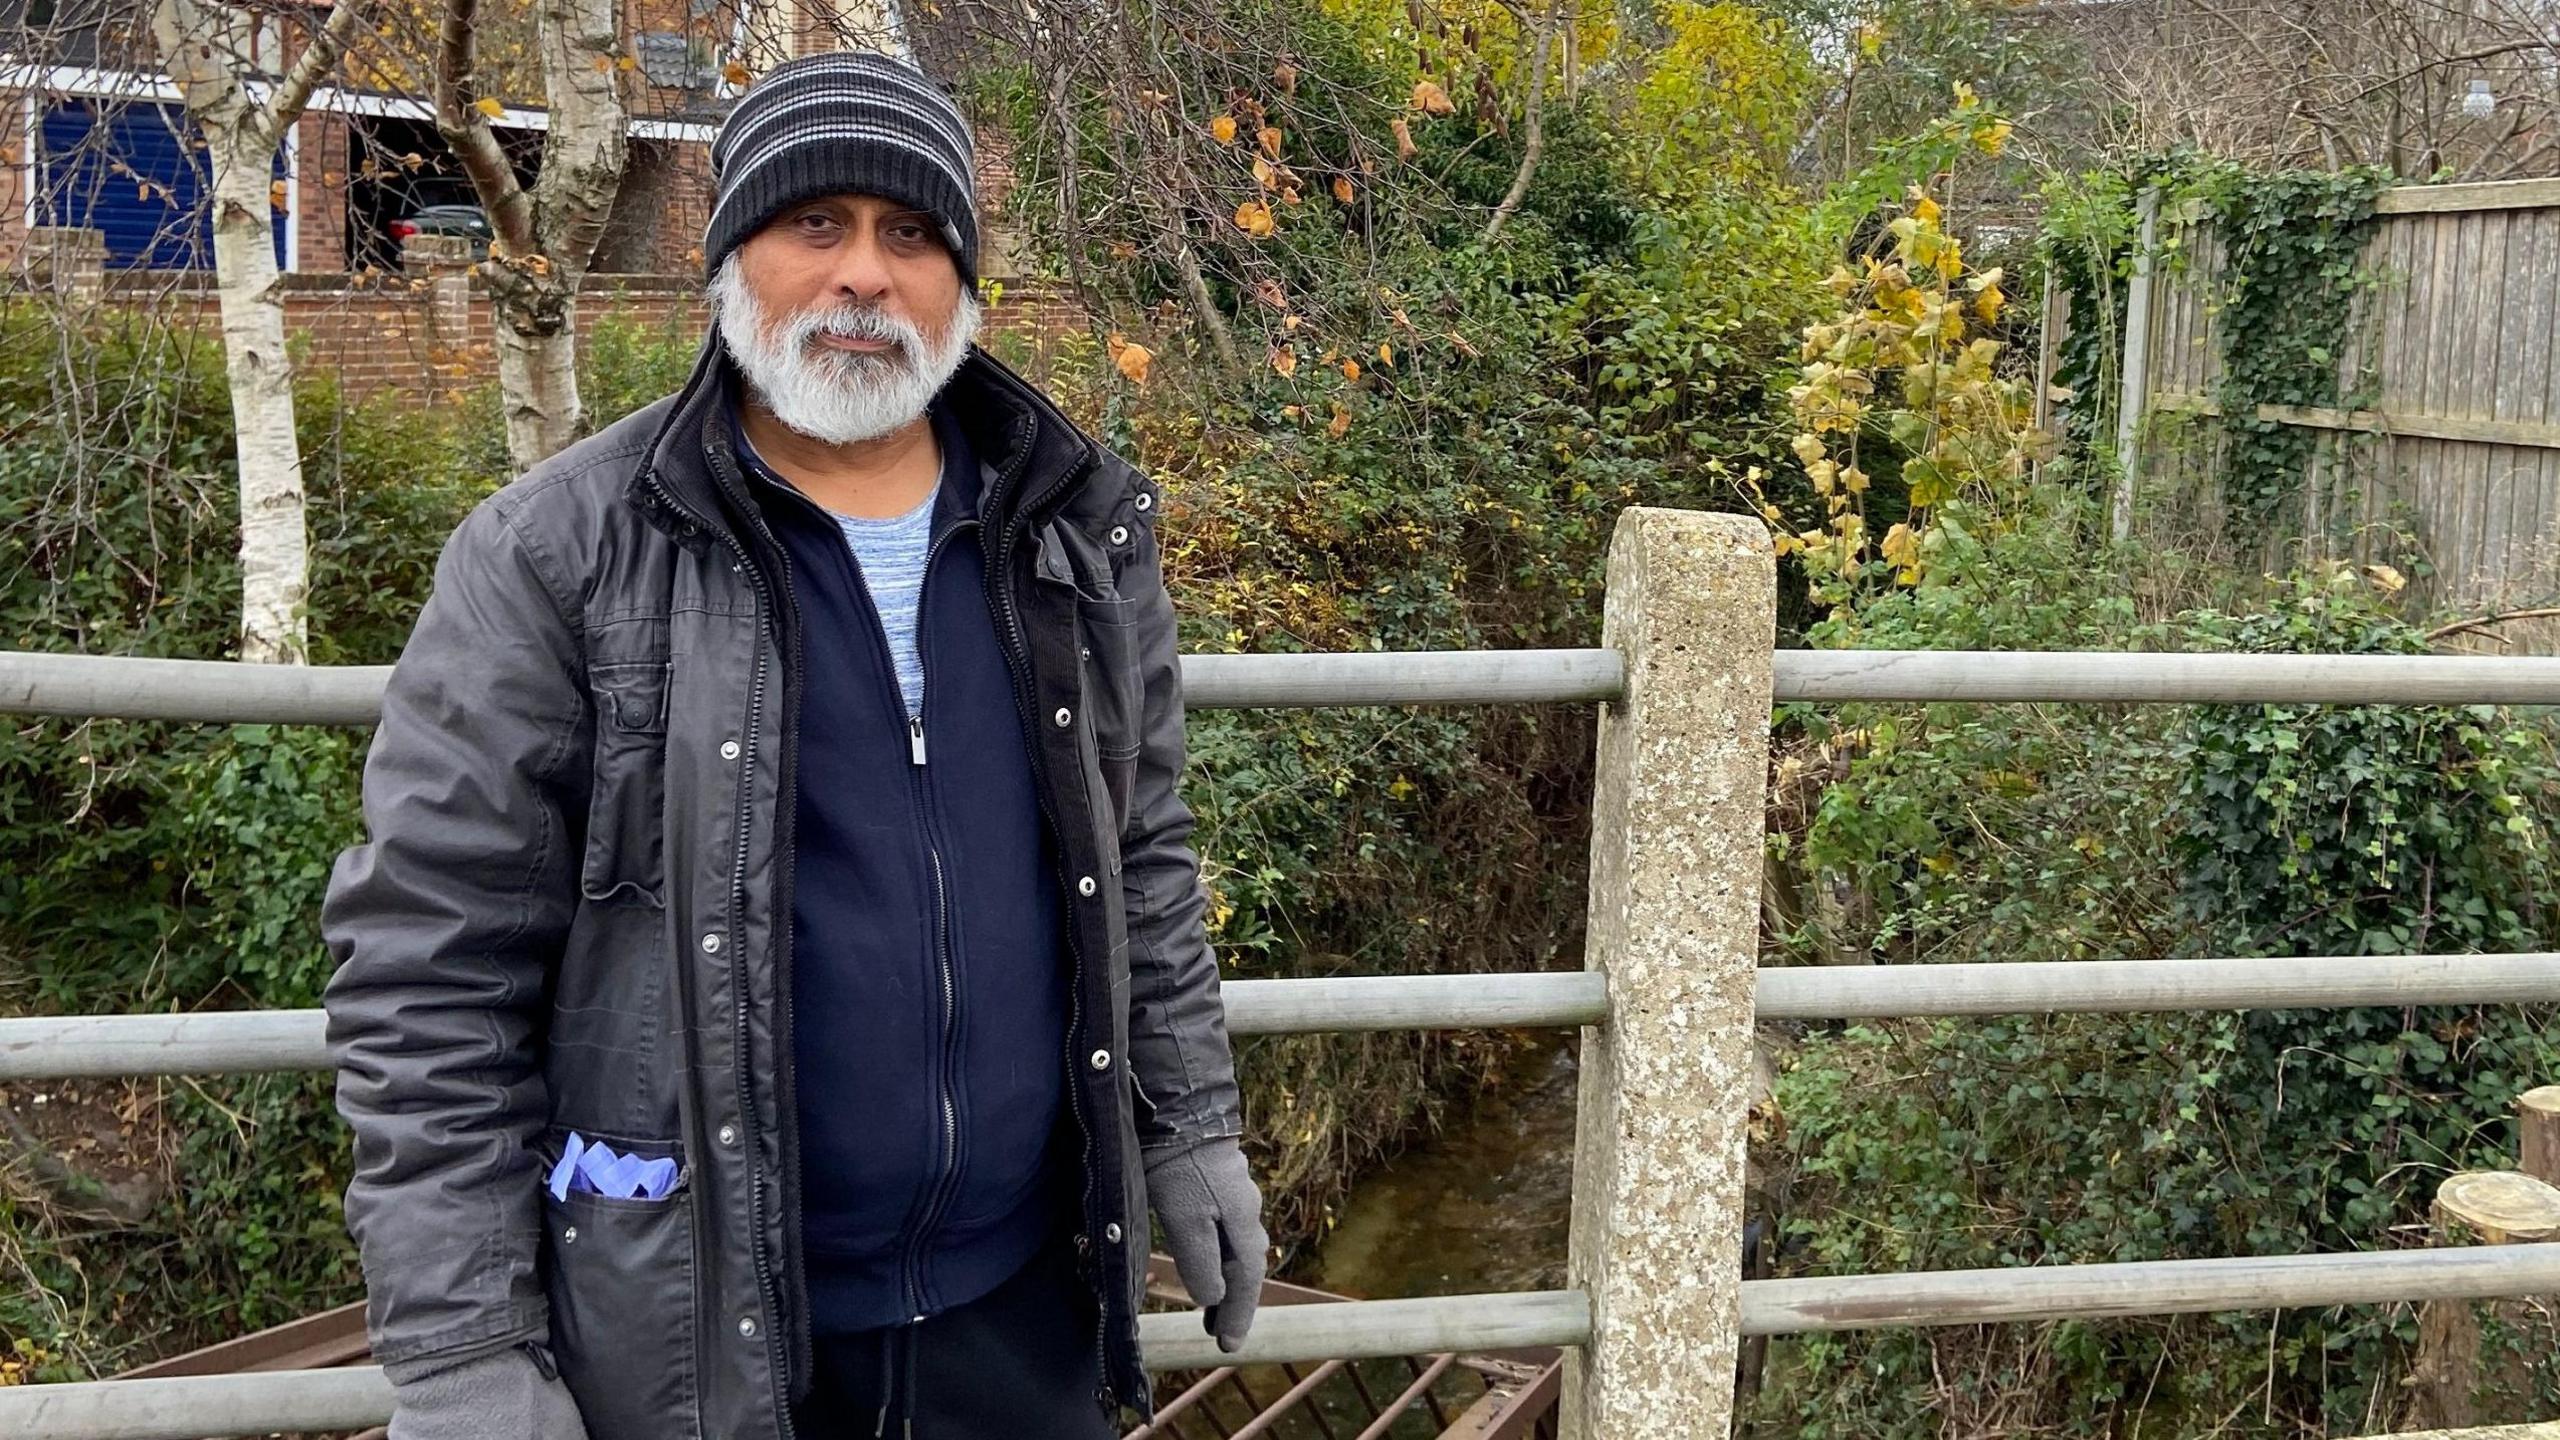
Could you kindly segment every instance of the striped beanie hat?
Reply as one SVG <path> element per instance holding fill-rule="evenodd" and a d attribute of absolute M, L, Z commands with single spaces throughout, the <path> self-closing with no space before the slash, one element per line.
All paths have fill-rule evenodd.
<path fill-rule="evenodd" d="M 907 61 L 876 53 L 838 52 L 794 58 L 765 73 L 737 102 L 713 142 L 711 157 L 717 200 L 703 240 L 705 276 L 713 274 L 732 251 L 785 208 L 824 196 L 849 193 L 875 194 L 937 217 L 965 287 L 976 283 L 979 235 L 973 195 L 974 143 L 969 125 L 946 90 Z"/>

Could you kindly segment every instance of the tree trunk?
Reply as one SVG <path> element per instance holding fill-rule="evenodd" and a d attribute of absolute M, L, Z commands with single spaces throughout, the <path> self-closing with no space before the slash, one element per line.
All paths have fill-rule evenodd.
<path fill-rule="evenodd" d="M 559 322 L 547 326 L 534 320 L 519 307 L 501 302 L 498 312 L 502 322 L 495 329 L 499 377 L 510 458 L 521 470 L 567 446 L 584 431 L 583 406 L 577 379 L 574 334 L 574 296 L 556 296 Z"/>
<path fill-rule="evenodd" d="M 270 178 L 274 145 L 236 132 L 210 141 L 213 182 L 212 244 L 238 462 L 241 598 L 240 659 L 255 663 L 302 663 L 307 657 L 308 551 L 304 487 L 280 278 L 273 246 Z"/>
<path fill-rule="evenodd" d="M 165 70 L 206 145 L 211 172 L 211 228 L 220 318 L 234 419 L 240 519 L 241 659 L 259 663 L 301 663 L 307 655 L 308 550 L 304 491 L 278 263 L 273 248 L 273 162 L 281 140 L 297 122 L 320 78 L 332 69 L 364 15 L 366 0 L 338 0 L 265 101 L 252 98 L 244 79 L 254 69 L 256 15 L 206 0 L 157 0 L 150 13 L 153 37 Z"/>
<path fill-rule="evenodd" d="M 575 300 L 605 227 L 628 162 L 627 112 L 618 60 L 623 49 L 616 0 L 542 0 L 535 13 L 550 120 L 538 178 L 530 195 L 522 189 L 477 104 L 476 35 L 478 0 L 446 0 L 435 84 L 437 123 L 490 218 L 494 235 L 485 274 L 496 310 L 496 343 L 510 462 L 523 471 L 577 439 L 586 427 L 576 368 Z"/>

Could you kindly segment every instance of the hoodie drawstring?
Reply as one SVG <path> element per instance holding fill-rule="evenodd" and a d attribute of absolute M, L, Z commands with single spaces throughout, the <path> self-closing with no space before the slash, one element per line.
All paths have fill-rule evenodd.
<path fill-rule="evenodd" d="M 887 1435 L 887 1425 L 898 1396 L 903 1393 L 906 1401 L 900 1409 L 903 1440 L 914 1440 L 913 1416 L 915 1385 L 915 1327 L 911 1323 L 881 1327 L 881 1367 L 880 1378 L 882 1401 L 875 1423 L 874 1440 L 880 1440 Z M 905 1340 L 904 1351 L 903 1380 L 892 1384 L 898 1369 L 893 1362 L 901 1337 Z"/>

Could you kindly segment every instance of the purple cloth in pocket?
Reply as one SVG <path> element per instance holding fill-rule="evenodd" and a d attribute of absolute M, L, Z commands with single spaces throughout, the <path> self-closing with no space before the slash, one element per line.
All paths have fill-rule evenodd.
<path fill-rule="evenodd" d="M 677 1162 L 671 1157 L 645 1159 L 637 1155 L 619 1154 L 603 1142 L 589 1142 L 573 1130 L 568 1134 L 561 1159 L 551 1168 L 545 1184 L 555 1200 L 564 1201 L 572 1189 L 613 1198 L 662 1199 L 671 1191 L 678 1176 Z"/>

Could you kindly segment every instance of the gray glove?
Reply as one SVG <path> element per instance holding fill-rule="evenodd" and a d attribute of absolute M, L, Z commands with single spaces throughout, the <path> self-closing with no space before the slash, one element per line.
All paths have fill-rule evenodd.
<path fill-rule="evenodd" d="M 1193 1301 L 1204 1309 L 1204 1329 L 1215 1335 L 1222 1351 L 1233 1352 L 1241 1346 L 1256 1312 L 1266 1272 L 1269 1241 L 1261 1218 L 1262 1198 L 1236 1139 L 1221 1137 L 1148 1160 L 1146 1168 L 1148 1195 L 1180 1278 Z"/>
<path fill-rule="evenodd" d="M 389 1440 L 589 1440 L 581 1416 L 546 1348 L 520 1343 L 420 1373 L 403 1372 L 391 1375 L 395 1386 L 395 1409 L 389 1428 Z"/>

